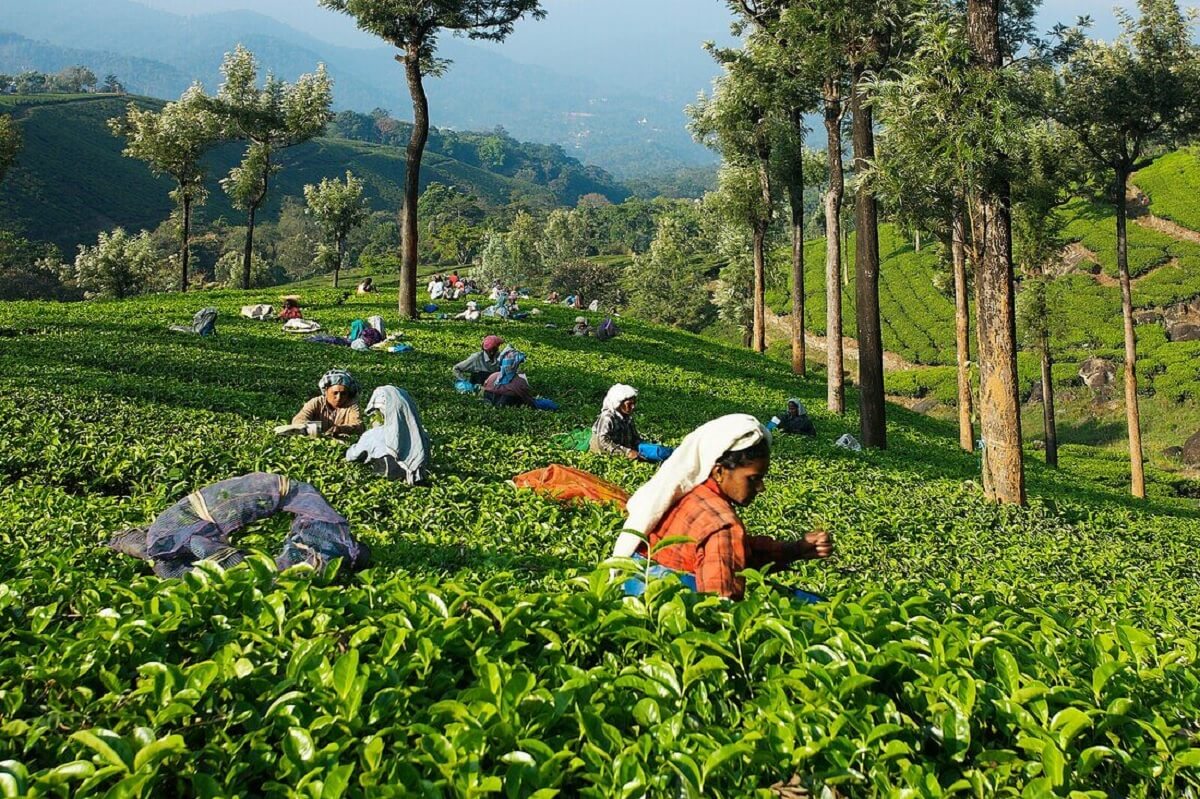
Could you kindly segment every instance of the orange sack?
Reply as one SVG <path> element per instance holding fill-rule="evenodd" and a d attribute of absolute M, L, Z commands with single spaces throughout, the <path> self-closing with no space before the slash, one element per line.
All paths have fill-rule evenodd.
<path fill-rule="evenodd" d="M 521 474 L 513 478 L 512 483 L 518 488 L 528 488 L 562 501 L 575 501 L 614 502 L 624 510 L 629 494 L 620 487 L 583 470 L 559 464 L 552 464 L 546 467 Z"/>

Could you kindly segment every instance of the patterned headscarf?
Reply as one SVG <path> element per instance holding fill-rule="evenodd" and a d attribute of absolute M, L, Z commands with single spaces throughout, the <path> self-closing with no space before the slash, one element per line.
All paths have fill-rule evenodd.
<path fill-rule="evenodd" d="M 787 401 L 788 405 L 795 404 L 797 407 L 797 412 L 799 416 L 804 416 L 808 414 L 805 406 L 801 400 L 797 398 L 789 398 Z"/>
<path fill-rule="evenodd" d="M 322 393 L 329 388 L 334 386 L 341 385 L 347 387 L 352 395 L 357 395 L 359 391 L 359 384 L 347 370 L 336 368 L 327 372 L 320 378 L 319 385 L 319 389 Z"/>
<path fill-rule="evenodd" d="M 483 350 L 491 350 L 499 347 L 505 343 L 501 337 L 495 334 L 486 336 L 482 339 L 481 346 Z"/>
<path fill-rule="evenodd" d="M 504 350 L 500 358 L 500 371 L 496 381 L 496 385 L 507 385 L 517 376 L 518 370 L 527 357 L 525 353 L 515 349 L 510 346 Z"/>

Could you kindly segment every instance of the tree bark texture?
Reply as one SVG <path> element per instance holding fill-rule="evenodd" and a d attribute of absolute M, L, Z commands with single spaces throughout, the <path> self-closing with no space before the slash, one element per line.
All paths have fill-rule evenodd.
<path fill-rule="evenodd" d="M 429 132 L 428 99 L 424 89 L 419 57 L 420 49 L 418 43 L 412 43 L 408 48 L 403 60 L 413 109 L 414 121 L 412 132 L 406 151 L 406 163 L 404 185 L 404 197 L 401 213 L 401 255 L 399 301 L 399 313 L 402 318 L 416 318 L 418 313 L 416 300 L 418 260 L 418 208 L 421 164 Z"/>
<path fill-rule="evenodd" d="M 886 430 L 882 342 L 878 287 L 880 258 L 878 239 L 878 211 L 876 197 L 866 186 L 860 186 L 856 192 L 856 311 L 859 357 L 859 397 L 861 442 L 864 446 L 882 449 L 886 447 Z M 856 173 L 863 174 L 875 158 L 873 114 L 866 102 L 862 85 L 862 68 L 856 66 L 851 101 L 853 118 L 852 134 Z"/>
<path fill-rule="evenodd" d="M 182 204 L 181 247 L 181 292 L 187 292 L 189 285 L 189 254 L 191 205 L 192 201 L 190 194 L 181 190 L 183 195 Z"/>
<path fill-rule="evenodd" d="M 769 230 L 772 202 L 772 195 L 770 177 L 770 149 L 765 145 L 760 145 L 758 155 L 758 170 L 763 218 L 756 221 L 754 228 L 753 243 L 754 276 L 753 295 L 753 348 L 755 352 L 762 353 L 766 351 L 765 284 L 766 239 Z"/>
<path fill-rule="evenodd" d="M 843 351 L 842 340 L 841 276 L 842 266 L 841 214 L 845 188 L 842 149 L 841 127 L 844 109 L 835 78 L 825 81 L 824 94 L 825 125 L 827 136 L 827 152 L 829 171 L 829 187 L 825 197 L 826 275 L 826 291 L 827 313 L 826 325 L 827 403 L 830 412 L 842 415 L 845 411 Z"/>
<path fill-rule="evenodd" d="M 793 372 L 801 377 L 806 375 L 805 311 L 804 274 L 805 263 L 804 240 L 804 184 L 803 149 L 802 147 L 795 174 L 789 181 L 789 201 L 791 213 L 792 257 L 791 303 L 792 361 Z M 804 132 L 802 111 L 793 108 L 791 115 L 791 122 L 795 133 L 802 142 Z"/>
<path fill-rule="evenodd" d="M 257 204 L 250 206 L 247 218 L 247 231 L 244 242 L 242 287 L 245 291 L 251 288 L 251 272 L 253 248 L 253 236 L 255 227 L 255 223 Z"/>
<path fill-rule="evenodd" d="M 345 238 L 339 237 L 336 243 L 337 257 L 335 268 L 333 284 L 335 289 L 339 287 L 340 272 L 344 266 L 346 249 Z"/>
<path fill-rule="evenodd" d="M 1041 375 L 1044 433 L 1045 455 L 1046 464 L 1050 467 L 1058 468 L 1057 438 L 1054 402 L 1053 377 L 1052 370 L 1053 363 L 1048 336 L 1044 324 L 1039 339 L 1039 346 L 1041 358 Z"/>
<path fill-rule="evenodd" d="M 1016 357 L 1015 297 L 1011 252 L 1011 220 L 1006 186 L 980 188 L 976 202 L 972 231 L 975 251 L 977 324 L 980 373 L 980 425 L 984 445 L 982 461 L 984 490 L 988 497 L 999 502 L 1024 504 L 1026 498 Z M 969 0 L 967 25 L 970 42 L 977 68 L 995 70 L 1001 67 L 999 28 L 999 0 Z"/>
<path fill-rule="evenodd" d="M 752 307 L 753 311 L 752 330 L 752 348 L 759 353 L 765 352 L 766 348 L 765 323 L 765 242 L 767 231 L 766 223 L 756 223 L 753 232 L 753 288 Z"/>
<path fill-rule="evenodd" d="M 1116 204 L 1117 230 L 1117 258 L 1122 299 L 1125 357 L 1124 378 L 1125 398 L 1131 469 L 1131 494 L 1139 498 L 1145 498 L 1145 483 L 1137 390 L 1136 359 L 1136 336 L 1132 312 L 1131 283 L 1128 266 L 1127 208 L 1125 200 L 1129 174 L 1120 171 L 1117 176 L 1117 200 Z"/>
<path fill-rule="evenodd" d="M 958 416 L 961 448 L 967 452 L 973 452 L 975 438 L 972 417 L 972 389 L 970 375 L 969 303 L 967 294 L 965 229 L 966 223 L 962 211 L 957 211 L 953 219 L 951 246 L 955 301 L 956 352 L 958 395 Z"/>

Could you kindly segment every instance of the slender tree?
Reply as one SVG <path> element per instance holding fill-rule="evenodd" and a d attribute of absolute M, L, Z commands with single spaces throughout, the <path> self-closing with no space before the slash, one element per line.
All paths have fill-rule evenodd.
<path fill-rule="evenodd" d="M 1125 355 L 1124 383 L 1131 470 L 1131 493 L 1138 498 L 1146 497 L 1136 374 L 1137 343 L 1133 319 L 1132 291 L 1128 264 L 1127 195 L 1131 175 L 1151 164 L 1155 156 L 1200 134 L 1200 51 L 1193 43 L 1190 19 L 1173 0 L 1138 0 L 1139 18 L 1119 13 L 1124 32 L 1113 44 L 1088 41 L 1068 55 L 1052 84 L 1051 115 L 1076 135 L 1094 171 L 1104 176 L 1108 197 L 1116 209 L 1117 261 L 1122 298 Z"/>
<path fill-rule="evenodd" d="M 224 81 L 210 107 L 222 118 L 228 135 L 249 142 L 241 163 L 221 183 L 235 206 L 247 213 L 247 229 L 243 251 L 243 288 L 250 288 L 256 214 L 267 196 L 271 177 L 280 167 L 275 159 L 279 151 L 307 141 L 322 132 L 331 118 L 332 82 L 321 64 L 314 73 L 304 74 L 291 85 L 269 74 L 262 87 L 258 87 L 258 64 L 252 53 L 239 44 L 235 51 L 226 55 L 221 68 Z"/>
<path fill-rule="evenodd" d="M 403 65 L 413 108 L 414 124 L 406 152 L 404 199 L 400 214 L 402 235 L 400 277 L 399 310 L 402 317 L 415 318 L 418 311 L 416 301 L 418 254 L 418 210 L 421 164 L 429 133 L 429 111 L 423 78 L 441 73 L 449 63 L 435 57 L 438 34 L 445 30 L 474 39 L 503 41 L 511 32 L 516 21 L 527 15 L 535 19 L 545 17 L 540 0 L 319 0 L 321 5 L 354 17 L 359 28 L 383 39 L 398 50 L 396 60 Z"/>
<path fill-rule="evenodd" d="M 698 102 L 687 109 L 692 119 L 690 126 L 697 139 L 720 152 L 732 175 L 743 176 L 748 169 L 757 176 L 757 201 L 737 204 L 746 213 L 736 212 L 730 216 L 749 226 L 752 233 L 753 265 L 753 315 L 751 346 L 757 353 L 766 351 L 765 291 L 766 279 L 766 242 L 774 213 L 774 157 L 784 124 L 778 113 L 779 83 L 774 67 L 762 51 L 769 43 L 759 34 L 752 34 L 740 50 L 709 47 L 715 58 L 725 66 L 725 73 L 714 82 L 714 91 L 710 97 L 702 96 Z"/>
<path fill-rule="evenodd" d="M 171 195 L 178 207 L 180 223 L 180 290 L 187 292 L 189 284 L 190 229 L 194 206 L 205 201 L 207 193 L 204 183 L 207 171 L 202 161 L 203 155 L 221 139 L 222 122 L 210 107 L 210 102 L 199 85 L 195 84 L 185 91 L 178 101 L 167 103 L 161 111 L 155 112 L 130 104 L 125 115 L 108 120 L 114 135 L 124 136 L 126 140 L 125 155 L 145 161 L 154 173 L 170 176 L 177 184 Z"/>
<path fill-rule="evenodd" d="M 313 216 L 324 235 L 334 268 L 334 288 L 338 287 L 341 270 L 346 266 L 347 240 L 351 232 L 368 218 L 369 210 L 363 198 L 363 182 L 347 170 L 344 181 L 324 178 L 319 184 L 305 184 L 304 193 L 308 212 Z"/>

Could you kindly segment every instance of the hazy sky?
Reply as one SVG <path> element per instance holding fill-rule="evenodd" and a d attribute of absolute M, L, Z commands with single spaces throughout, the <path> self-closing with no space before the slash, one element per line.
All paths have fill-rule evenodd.
<path fill-rule="evenodd" d="M 497 50 L 514 61 L 548 67 L 564 74 L 588 77 L 603 85 L 680 102 L 689 102 L 700 89 L 706 88 L 716 70 L 700 44 L 709 38 L 728 43 L 731 15 L 724 0 L 545 0 L 548 17 L 539 22 L 521 21 L 510 39 L 502 44 L 479 44 Z M 315 0 L 136 0 L 152 7 L 184 14 L 199 14 L 236 9 L 250 10 L 277 18 L 319 39 L 345 46 L 379 46 L 379 40 L 356 29 L 349 17 L 320 8 Z M 1057 21 L 1072 23 L 1080 14 L 1090 14 L 1096 22 L 1093 34 L 1106 39 L 1115 31 L 1111 2 L 1092 0 L 1045 0 L 1038 21 L 1038 31 L 1045 32 Z M 1121 0 L 1121 6 L 1132 7 L 1135 0 Z"/>

